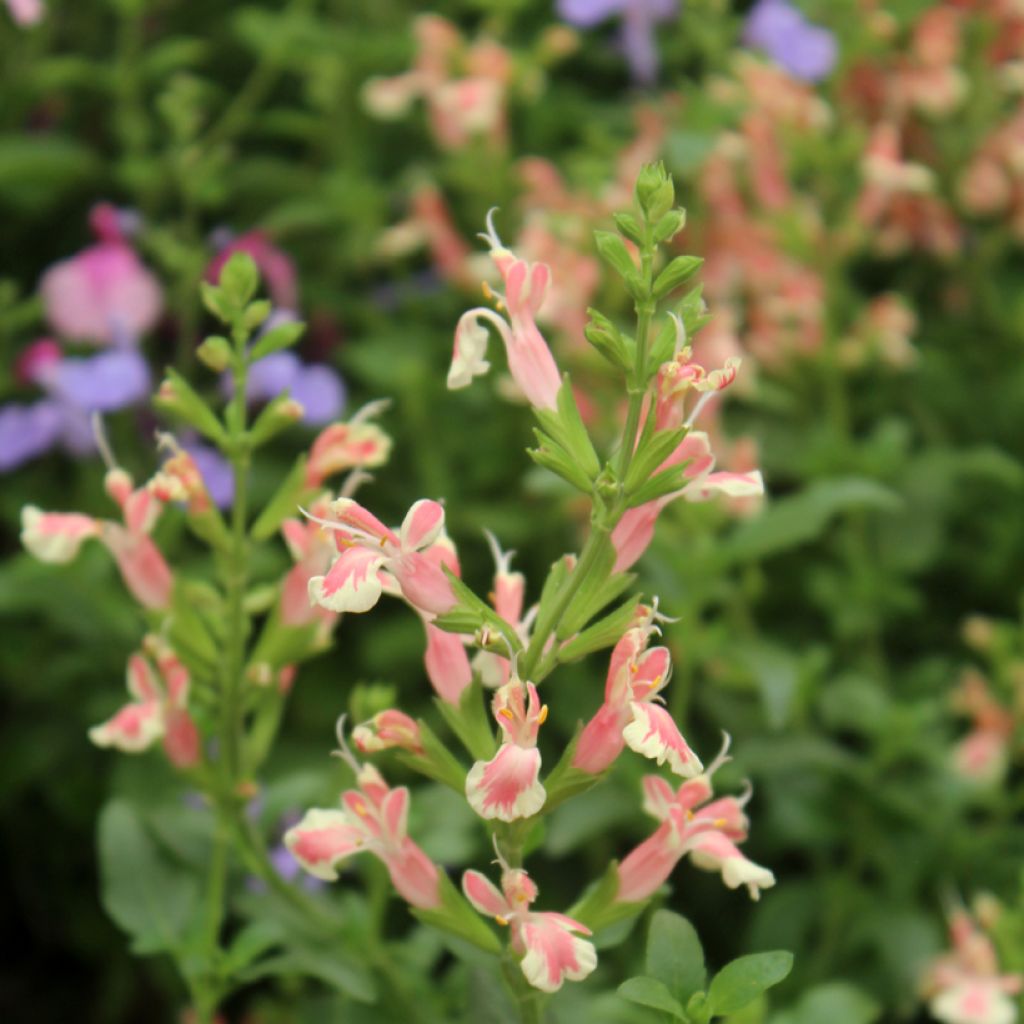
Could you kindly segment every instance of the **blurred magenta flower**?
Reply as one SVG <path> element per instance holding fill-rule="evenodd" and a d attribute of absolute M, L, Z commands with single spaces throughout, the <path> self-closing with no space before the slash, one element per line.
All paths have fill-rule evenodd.
<path fill-rule="evenodd" d="M 75 255 L 55 264 L 44 273 L 39 286 L 47 320 L 56 333 L 68 339 L 123 346 L 133 344 L 156 324 L 164 306 L 160 283 L 141 261 L 127 240 L 136 227 L 134 215 L 104 203 L 94 206 L 90 213 L 90 225 L 98 241 Z"/>
<path fill-rule="evenodd" d="M 221 270 L 234 252 L 244 252 L 251 256 L 256 263 L 261 277 L 266 283 L 269 294 L 275 306 L 282 309 L 294 310 L 298 308 L 298 288 L 297 275 L 292 261 L 285 252 L 273 244 L 262 231 L 253 230 L 234 237 L 226 229 L 214 232 L 213 241 L 218 248 L 217 254 L 211 261 L 204 276 L 209 283 L 216 283 L 219 279 Z"/>
<path fill-rule="evenodd" d="M 786 0 L 759 0 L 748 16 L 744 27 L 743 38 L 746 45 L 761 49 L 794 77 L 811 82 L 819 81 L 831 74 L 837 59 L 836 37 L 826 29 L 808 22 L 802 13 Z"/>
<path fill-rule="evenodd" d="M 19 360 L 15 373 L 21 382 L 35 384 L 48 396 L 31 404 L 10 404 L 0 407 L 0 472 L 10 471 L 56 447 L 61 447 L 75 455 L 86 455 L 96 450 L 96 443 L 91 424 L 91 414 L 116 411 L 144 400 L 150 393 L 150 372 L 145 360 L 136 349 L 117 348 L 89 357 L 73 358 L 65 357 L 56 341 L 43 338 L 30 346 Z"/>
<path fill-rule="evenodd" d="M 577 28 L 591 28 L 613 16 L 621 17 L 621 46 L 635 80 L 644 84 L 653 83 L 658 67 L 658 57 L 654 39 L 655 24 L 672 19 L 678 15 L 678 0 L 557 0 L 556 8 L 559 16 Z"/>

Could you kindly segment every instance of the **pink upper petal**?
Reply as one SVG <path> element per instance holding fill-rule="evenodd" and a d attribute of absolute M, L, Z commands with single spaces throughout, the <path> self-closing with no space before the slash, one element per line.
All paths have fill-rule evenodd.
<path fill-rule="evenodd" d="M 457 706 L 465 689 L 472 681 L 472 669 L 462 638 L 456 634 L 444 631 L 425 621 L 427 644 L 424 661 L 428 677 L 438 695 L 447 702 Z"/>
<path fill-rule="evenodd" d="M 509 917 L 513 912 L 512 908 L 501 891 L 488 879 L 480 872 L 473 870 L 468 870 L 463 873 L 462 888 L 467 898 L 480 913 L 492 917 Z"/>
<path fill-rule="evenodd" d="M 670 807 L 675 803 L 675 793 L 671 784 L 661 776 L 648 775 L 643 778 L 642 785 L 644 794 L 643 809 L 649 814 L 658 819 L 663 821 L 668 818 Z"/>
<path fill-rule="evenodd" d="M 439 536 L 444 526 L 445 516 L 443 507 L 437 502 L 426 499 L 422 499 L 413 504 L 406 516 L 400 531 L 401 548 L 405 551 L 416 551 L 430 546 Z"/>
<path fill-rule="evenodd" d="M 101 539 L 116 561 L 125 584 L 137 601 L 145 607 L 152 609 L 164 609 L 170 604 L 173 588 L 173 575 L 162 553 L 146 534 L 132 534 L 115 523 L 104 523 Z"/>
<path fill-rule="evenodd" d="M 364 833 L 352 825 L 347 815 L 343 811 L 313 809 L 307 812 L 302 821 L 285 834 L 284 842 L 303 868 L 315 876 L 324 880 L 333 881 L 338 877 L 336 867 L 339 862 L 363 848 L 365 841 Z"/>
<path fill-rule="evenodd" d="M 635 902 L 647 899 L 665 882 L 683 854 L 684 850 L 678 838 L 678 834 L 672 821 L 666 821 L 646 840 L 634 849 L 618 866 L 619 887 L 616 897 L 617 902 Z"/>
<path fill-rule="evenodd" d="M 377 603 L 382 592 L 382 587 L 378 572 L 385 560 L 379 551 L 353 544 L 341 552 L 325 576 L 312 576 L 308 583 L 308 599 L 333 612 L 365 612 Z"/>
<path fill-rule="evenodd" d="M 441 904 L 438 869 L 422 850 L 406 836 L 398 849 L 386 848 L 377 853 L 387 867 L 393 884 L 401 896 L 411 905 L 423 909 L 437 909 Z"/>
<path fill-rule="evenodd" d="M 435 560 L 419 552 L 408 552 L 389 561 L 388 567 L 398 582 L 404 598 L 416 608 L 430 615 L 439 615 L 449 611 L 456 603 L 450 582 Z"/>
<path fill-rule="evenodd" d="M 405 839 L 409 804 L 409 790 L 405 786 L 392 789 L 383 800 L 380 811 L 383 824 L 385 841 L 390 844 L 399 845 Z"/>
<path fill-rule="evenodd" d="M 162 692 L 155 675 L 152 667 L 147 659 L 139 653 L 130 656 L 127 666 L 127 690 L 135 697 L 144 702 L 158 702 L 162 696 Z"/>
<path fill-rule="evenodd" d="M 626 742 L 633 750 L 656 761 L 659 765 L 668 762 L 674 773 L 685 777 L 694 777 L 702 771 L 701 762 L 685 741 L 667 710 L 660 705 L 647 702 L 637 702 L 632 705 L 633 721 L 625 728 L 623 735 Z"/>
<path fill-rule="evenodd" d="M 592 719 L 588 722 L 580 736 L 574 754 L 572 763 L 573 767 L 590 774 L 596 774 L 603 771 L 613 763 L 623 749 L 624 743 L 622 732 L 629 719 L 627 709 L 603 704 Z"/>

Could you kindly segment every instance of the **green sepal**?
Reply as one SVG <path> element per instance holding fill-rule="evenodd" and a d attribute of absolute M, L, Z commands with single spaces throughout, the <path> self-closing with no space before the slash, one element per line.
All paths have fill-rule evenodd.
<path fill-rule="evenodd" d="M 427 724 L 422 718 L 417 720 L 424 754 L 417 754 L 403 750 L 396 751 L 397 759 L 411 769 L 423 775 L 447 786 L 461 795 L 465 794 L 466 769 Z"/>
<path fill-rule="evenodd" d="M 500 954 L 502 946 L 494 931 L 458 890 L 454 886 L 443 870 L 439 875 L 439 886 L 440 906 L 434 909 L 410 908 L 412 914 L 422 922 L 457 936 L 489 953 Z"/>
<path fill-rule="evenodd" d="M 659 161 L 644 166 L 638 174 L 634 192 L 637 203 L 649 222 L 657 222 L 671 209 L 675 201 L 674 184 L 663 163 Z"/>
<path fill-rule="evenodd" d="M 586 773 L 572 766 L 572 762 L 583 727 L 579 722 L 573 736 L 556 765 L 543 781 L 546 793 L 545 803 L 543 809 L 544 814 L 549 813 L 566 800 L 576 796 L 588 790 L 604 778 L 606 773 Z"/>
<path fill-rule="evenodd" d="M 196 350 L 196 355 L 202 363 L 215 372 L 220 373 L 227 369 L 233 356 L 233 350 L 227 338 L 217 335 L 211 335 L 204 340 Z"/>
<path fill-rule="evenodd" d="M 595 242 L 599 253 L 625 281 L 637 277 L 637 268 L 622 239 L 619 235 L 612 232 L 597 230 L 594 234 Z"/>
<path fill-rule="evenodd" d="M 572 389 L 569 375 L 565 373 L 556 399 L 557 411 L 535 409 L 535 414 L 544 431 L 579 467 L 591 482 L 600 470 L 600 462 L 578 410 Z"/>
<path fill-rule="evenodd" d="M 568 916 L 580 921 L 594 932 L 641 913 L 648 901 L 617 903 L 616 898 L 619 886 L 618 873 L 618 862 L 613 860 L 601 878 L 590 886 L 581 899 L 567 911 Z"/>
<path fill-rule="evenodd" d="M 648 365 L 655 372 L 663 364 L 673 359 L 675 354 L 678 337 L 677 328 L 671 317 L 665 317 L 655 336 L 648 355 Z"/>
<path fill-rule="evenodd" d="M 457 576 L 446 566 L 442 566 L 457 603 L 452 609 L 434 619 L 432 624 L 447 632 L 465 633 L 476 633 L 485 629 L 499 633 L 508 642 L 503 651 L 519 652 L 522 648 L 522 643 L 512 626 L 497 614 L 494 609 L 480 598 Z"/>
<path fill-rule="evenodd" d="M 642 244 L 643 240 L 643 228 L 639 221 L 631 214 L 627 212 L 615 212 L 612 216 L 617 227 L 622 234 L 638 245 Z"/>
<path fill-rule="evenodd" d="M 314 495 L 312 489 L 306 486 L 306 455 L 300 456 L 260 514 L 251 528 L 250 535 L 255 541 L 264 541 L 270 538 L 279 528 L 283 521 L 291 516 L 298 514 L 300 505 Z"/>
<path fill-rule="evenodd" d="M 240 311 L 246 307 L 254 297 L 259 286 L 259 273 L 257 265 L 252 256 L 242 250 L 236 250 L 228 259 L 221 270 L 218 282 L 218 286 L 223 296 Z"/>
<path fill-rule="evenodd" d="M 288 322 L 280 324 L 263 334 L 252 347 L 248 357 L 251 363 L 277 351 L 293 346 L 301 336 L 307 326 L 301 322 Z"/>
<path fill-rule="evenodd" d="M 576 555 L 566 554 L 557 559 L 551 566 L 544 582 L 539 600 L 538 614 L 536 618 L 541 619 L 545 617 L 549 604 L 556 599 L 559 592 L 571 573 L 573 567 L 576 563 Z"/>
<path fill-rule="evenodd" d="M 199 610 L 208 595 L 200 591 L 206 585 L 185 581 L 177 576 L 166 624 L 167 636 L 175 651 L 191 672 L 207 677 L 221 661 L 222 646 L 219 638 L 209 629 L 208 620 Z"/>
<path fill-rule="evenodd" d="M 672 260 L 660 273 L 653 283 L 653 295 L 657 298 L 661 298 L 684 283 L 699 270 L 704 261 L 701 257 L 689 255 L 681 255 Z"/>
<path fill-rule="evenodd" d="M 282 621 L 280 615 L 280 604 L 276 603 L 267 617 L 259 636 L 248 660 L 250 666 L 265 664 L 277 669 L 305 660 L 325 649 L 325 643 L 318 639 L 321 630 L 316 622 L 300 626 L 289 625 Z"/>
<path fill-rule="evenodd" d="M 614 645 L 630 627 L 636 616 L 636 612 L 640 601 L 639 596 L 633 596 L 613 611 L 578 634 L 559 648 L 558 659 L 561 664 L 578 660 L 589 654 Z M 624 576 L 632 580 L 632 574 L 620 574 Z"/>
<path fill-rule="evenodd" d="M 655 226 L 653 238 L 657 245 L 671 240 L 686 225 L 686 209 L 679 208 L 670 210 L 662 216 Z"/>
<path fill-rule="evenodd" d="M 703 298 L 703 285 L 698 285 L 684 296 L 677 309 L 677 313 L 682 319 L 688 338 L 692 338 L 711 318 Z"/>
<path fill-rule="evenodd" d="M 635 507 L 681 490 L 686 484 L 685 472 L 691 460 L 668 468 L 656 474 L 629 496 L 628 501 L 628 507 Z"/>
<path fill-rule="evenodd" d="M 647 482 L 668 456 L 672 454 L 686 436 L 689 428 L 684 427 L 648 434 L 647 423 L 653 424 L 655 417 L 649 416 L 643 433 L 628 469 L 624 483 L 625 493 L 629 496 Z"/>
<path fill-rule="evenodd" d="M 301 420 L 305 412 L 301 404 L 292 398 L 287 391 L 272 398 L 259 414 L 249 432 L 249 441 L 252 446 L 261 446 L 281 431 L 295 424 Z"/>
<path fill-rule="evenodd" d="M 591 493 L 592 481 L 564 449 L 553 439 L 535 427 L 534 432 L 539 447 L 527 450 L 528 456 L 538 465 L 554 473 L 584 493 Z"/>
<path fill-rule="evenodd" d="M 471 685 L 466 687 L 461 695 L 458 707 L 438 697 L 433 698 L 435 705 L 449 726 L 471 756 L 477 761 L 487 761 L 493 757 L 497 747 L 492 724 L 488 716 L 483 697 L 483 688 L 475 678 Z"/>
<path fill-rule="evenodd" d="M 223 449 L 229 445 L 229 439 L 223 425 L 207 404 L 182 375 L 172 368 L 167 368 L 165 380 L 154 397 L 154 405 L 172 414 L 197 430 Z"/>
<path fill-rule="evenodd" d="M 589 343 L 612 365 L 625 373 L 631 371 L 635 363 L 635 345 L 631 339 L 621 333 L 611 320 L 593 308 L 588 308 L 587 313 L 591 320 L 584 329 L 584 334 Z"/>

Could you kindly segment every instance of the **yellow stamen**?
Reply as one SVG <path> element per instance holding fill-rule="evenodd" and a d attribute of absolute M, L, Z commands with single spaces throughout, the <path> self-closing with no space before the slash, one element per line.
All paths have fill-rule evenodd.
<path fill-rule="evenodd" d="M 715 828 L 721 828 L 725 827 L 728 823 L 727 819 L 723 817 L 718 818 L 714 819 L 713 824 Z"/>
<path fill-rule="evenodd" d="M 498 924 L 502 926 L 507 926 L 509 922 L 507 919 L 501 916 L 496 916 L 495 919 Z"/>
<path fill-rule="evenodd" d="M 549 713 L 549 709 L 547 705 L 543 705 L 539 713 L 537 721 L 538 725 L 542 725 L 547 719 Z"/>
<path fill-rule="evenodd" d="M 694 818 L 694 814 L 692 810 L 687 809 L 685 813 L 686 813 L 686 820 L 691 822 Z"/>
<path fill-rule="evenodd" d="M 354 806 L 357 814 L 362 817 L 366 817 L 368 814 L 365 804 L 360 801 L 355 801 Z"/>
<path fill-rule="evenodd" d="M 497 713 L 503 717 L 511 721 L 514 720 L 515 716 L 513 712 L 508 708 L 500 708 Z"/>

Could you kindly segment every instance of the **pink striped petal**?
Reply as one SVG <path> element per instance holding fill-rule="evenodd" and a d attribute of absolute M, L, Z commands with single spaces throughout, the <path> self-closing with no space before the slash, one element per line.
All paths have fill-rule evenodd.
<path fill-rule="evenodd" d="M 600 773 L 610 766 L 617 758 L 624 747 L 623 728 L 628 721 L 628 714 L 625 709 L 603 704 L 585 727 L 579 738 L 572 762 L 573 767 L 590 774 Z"/>
<path fill-rule="evenodd" d="M 611 539 L 616 552 L 616 558 L 613 568 L 613 572 L 623 572 L 632 567 L 648 548 L 653 538 L 657 517 L 672 498 L 668 497 L 649 502 L 627 510 L 612 531 Z"/>
<path fill-rule="evenodd" d="M 409 552 L 389 561 L 388 567 L 399 584 L 404 598 L 417 609 L 429 615 L 439 615 L 449 611 L 456 603 L 450 582 L 435 559 L 418 552 Z"/>
<path fill-rule="evenodd" d="M 650 837 L 635 848 L 618 866 L 618 888 L 615 902 L 626 903 L 642 901 L 651 896 L 668 878 L 684 852 L 674 822 L 670 820 L 663 823 Z"/>
<path fill-rule="evenodd" d="M 472 905 L 484 916 L 508 918 L 513 912 L 513 908 L 500 890 L 483 874 L 474 870 L 468 870 L 463 873 L 462 884 L 463 892 Z"/>
<path fill-rule="evenodd" d="M 436 693 L 448 703 L 458 707 L 463 691 L 472 683 L 472 670 L 464 642 L 458 634 L 446 632 L 428 622 L 424 622 L 427 644 L 424 660 L 427 674 Z"/>
<path fill-rule="evenodd" d="M 162 692 L 152 667 L 147 659 L 137 652 L 129 657 L 126 671 L 128 692 L 142 702 L 159 702 L 162 696 Z"/>
<path fill-rule="evenodd" d="M 418 551 L 433 544 L 443 530 L 445 518 L 444 509 L 438 502 L 426 499 L 421 499 L 413 504 L 406 516 L 400 530 L 400 542 L 403 551 Z"/>
<path fill-rule="evenodd" d="M 760 471 L 742 473 L 722 471 L 710 474 L 685 491 L 684 496 L 688 501 L 697 502 L 706 500 L 720 493 L 732 497 L 746 497 L 764 495 L 764 483 Z"/>
<path fill-rule="evenodd" d="M 43 562 L 54 564 L 68 563 L 75 558 L 83 542 L 87 539 L 99 536 L 100 524 L 93 518 L 75 513 L 46 513 L 34 506 L 27 506 L 22 509 L 21 517 L 22 525 L 21 540 L 26 549 L 36 558 Z"/>
<path fill-rule="evenodd" d="M 697 820 L 710 822 L 716 830 L 721 832 L 733 841 L 742 841 L 748 837 L 749 821 L 740 802 L 734 797 L 724 797 L 703 805 L 697 815 Z"/>
<path fill-rule="evenodd" d="M 173 588 L 173 576 L 164 556 L 149 537 L 144 534 L 134 534 L 115 523 L 105 522 L 103 526 L 101 540 L 114 557 L 125 585 L 140 604 L 149 609 L 164 609 L 170 604 Z"/>
<path fill-rule="evenodd" d="M 544 912 L 530 914 L 519 930 L 519 942 L 526 952 L 520 965 L 524 975 L 532 986 L 546 992 L 558 991 L 565 980 L 578 981 L 586 977 L 595 969 L 597 962 L 596 951 L 592 943 L 574 935 L 563 916 Z"/>
<path fill-rule="evenodd" d="M 409 799 L 409 789 L 403 786 L 391 790 L 384 799 L 380 809 L 383 828 L 383 840 L 390 845 L 399 845 L 405 838 L 408 815 Z"/>
<path fill-rule="evenodd" d="M 308 486 L 319 487 L 325 479 L 340 472 L 355 468 L 374 468 L 386 462 L 391 451 L 391 438 L 375 424 L 363 422 L 354 424 L 339 423 L 328 426 L 317 436 L 310 450 L 306 473 Z"/>
<path fill-rule="evenodd" d="M 130 532 L 138 534 L 150 532 L 158 519 L 163 506 L 160 500 L 147 488 L 140 488 L 129 495 L 123 505 L 122 509 L 125 525 Z"/>
<path fill-rule="evenodd" d="M 723 833 L 716 831 L 697 832 L 687 842 L 690 858 L 694 865 L 704 870 L 720 871 L 727 888 L 736 889 L 742 885 L 746 886 L 752 899 L 757 900 L 761 890 L 775 885 L 775 878 L 771 871 L 747 859 Z"/>
<path fill-rule="evenodd" d="M 436 866 L 412 840 L 406 837 L 398 849 L 386 849 L 379 851 L 378 855 L 387 867 L 393 884 L 398 892 L 410 905 L 422 909 L 437 909 L 441 904 L 439 871 Z"/>
<path fill-rule="evenodd" d="M 642 782 L 644 796 L 642 805 L 645 812 L 662 821 L 666 820 L 669 815 L 669 810 L 675 802 L 676 795 L 671 784 L 661 776 L 647 775 Z"/>
<path fill-rule="evenodd" d="M 350 545 L 340 553 L 325 576 L 312 576 L 307 583 L 309 600 L 333 612 L 366 612 L 378 602 L 382 592 L 382 586 L 378 573 L 385 560 L 380 552 L 357 545 Z"/>
<path fill-rule="evenodd" d="M 339 523 L 382 543 L 390 543 L 398 546 L 398 536 L 369 511 L 353 499 L 342 497 L 330 504 L 330 514 Z"/>
<path fill-rule="evenodd" d="M 680 733 L 675 723 L 666 709 L 657 704 L 635 701 L 632 705 L 633 721 L 623 730 L 623 737 L 630 748 L 660 765 L 668 762 L 673 772 L 684 777 L 696 777 L 702 770 L 702 764 Z"/>
<path fill-rule="evenodd" d="M 156 701 L 149 701 L 142 703 L 132 703 L 126 705 L 107 721 L 89 730 L 89 738 L 97 746 L 105 748 L 115 748 L 128 753 L 137 753 L 147 749 L 164 734 L 164 722 L 160 704 Z"/>
<path fill-rule="evenodd" d="M 180 769 L 196 764 L 200 757 L 200 736 L 195 723 L 187 711 L 172 708 L 165 717 L 164 749 L 171 763 Z"/>
<path fill-rule="evenodd" d="M 513 743 L 503 744 L 495 757 L 487 762 L 477 761 L 468 773 L 466 783 L 466 796 L 473 810 L 485 819 L 497 819 L 508 822 L 531 816 L 540 810 L 546 798 L 546 792 L 539 780 L 541 756 L 537 748 L 522 748 Z"/>
<path fill-rule="evenodd" d="M 313 876 L 326 881 L 333 881 L 338 878 L 337 865 L 351 855 L 360 851 L 365 843 L 364 833 L 350 823 L 348 816 L 343 811 L 314 809 L 307 812 L 302 821 L 285 834 L 284 842 L 301 866 Z"/>

